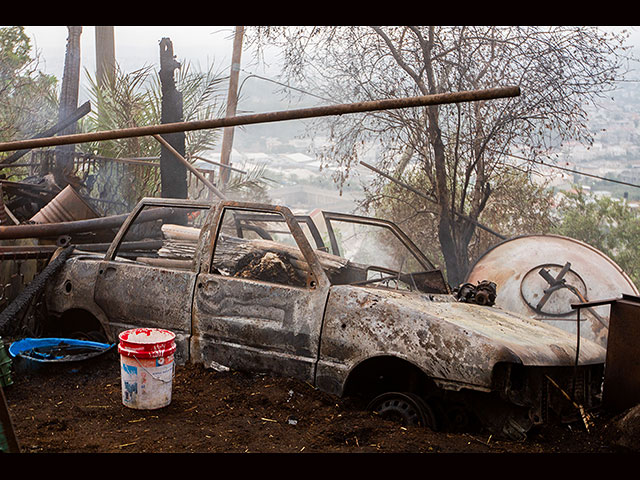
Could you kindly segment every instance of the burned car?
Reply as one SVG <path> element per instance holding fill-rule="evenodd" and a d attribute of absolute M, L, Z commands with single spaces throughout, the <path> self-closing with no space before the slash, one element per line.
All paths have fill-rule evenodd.
<path fill-rule="evenodd" d="M 585 411 L 598 406 L 606 351 L 599 345 L 538 321 L 522 318 L 492 306 L 460 301 L 450 290 L 440 271 L 394 223 L 380 219 L 317 211 L 310 215 L 295 215 L 285 206 L 233 202 L 205 203 L 183 200 L 143 199 L 126 220 L 105 252 L 98 254 L 77 249 L 45 291 L 50 327 L 58 331 L 99 330 L 112 342 L 122 330 L 139 327 L 162 327 L 176 333 L 177 361 L 201 363 L 210 368 L 265 372 L 303 380 L 332 395 L 361 397 L 369 409 L 412 425 L 424 425 L 434 429 L 464 429 L 476 418 L 493 431 L 521 439 L 532 426 L 556 419 L 579 419 L 577 405 Z"/>

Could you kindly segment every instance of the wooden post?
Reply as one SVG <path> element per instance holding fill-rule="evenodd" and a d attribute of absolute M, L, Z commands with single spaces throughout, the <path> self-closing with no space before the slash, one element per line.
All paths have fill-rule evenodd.
<path fill-rule="evenodd" d="M 236 115 L 238 82 L 240 67 L 240 62 L 242 47 L 242 43 L 244 28 L 243 26 L 236 26 L 233 48 L 232 61 L 228 92 L 226 116 L 233 117 Z M 230 155 L 233 143 L 234 127 L 224 127 L 221 157 L 221 164 L 230 166 Z M 229 178 L 229 169 L 220 166 L 220 177 L 223 190 Z"/>
<path fill-rule="evenodd" d="M 174 76 L 174 71 L 180 67 L 180 63 L 174 59 L 172 41 L 168 38 L 163 38 L 160 42 L 160 76 L 162 92 L 162 105 L 161 120 L 162 124 L 181 122 L 183 117 L 183 102 L 182 95 L 176 88 Z M 163 145 L 161 149 L 160 167 L 161 171 L 161 195 L 165 198 L 187 198 L 187 168 Z M 185 156 L 185 133 L 183 131 L 164 135 L 165 140 L 183 157 Z"/>
<path fill-rule="evenodd" d="M 99 86 L 102 86 L 106 78 L 115 77 L 116 66 L 115 57 L 115 49 L 114 26 L 95 26 L 96 58 L 96 78 Z"/>

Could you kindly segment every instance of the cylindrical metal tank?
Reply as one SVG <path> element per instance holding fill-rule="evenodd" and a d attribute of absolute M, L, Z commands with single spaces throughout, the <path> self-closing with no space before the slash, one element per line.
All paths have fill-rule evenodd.
<path fill-rule="evenodd" d="M 476 284 L 484 279 L 494 282 L 497 288 L 496 306 L 527 317 L 537 319 L 574 333 L 577 331 L 577 314 L 570 304 L 606 299 L 619 298 L 623 294 L 638 295 L 638 290 L 626 273 L 612 260 L 602 252 L 583 242 L 567 237 L 556 235 L 529 235 L 512 238 L 502 242 L 485 252 L 470 269 L 465 282 Z M 584 309 L 581 313 L 580 335 L 606 347 L 610 305 Z"/>
<path fill-rule="evenodd" d="M 31 218 L 31 221 L 38 223 L 55 223 L 96 218 L 99 216 L 84 199 L 69 185 L 68 185 L 46 205 Z"/>

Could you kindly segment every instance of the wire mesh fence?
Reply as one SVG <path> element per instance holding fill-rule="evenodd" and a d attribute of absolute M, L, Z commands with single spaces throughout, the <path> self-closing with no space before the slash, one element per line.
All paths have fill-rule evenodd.
<path fill-rule="evenodd" d="M 126 213 L 130 211 L 142 197 L 161 197 L 160 166 L 158 157 L 136 158 L 111 158 L 79 153 L 74 153 L 73 170 L 67 177 L 73 178 L 81 188 L 83 195 L 96 211 L 103 216 Z M 44 177 L 54 171 L 54 150 L 32 152 L 28 175 Z M 187 182 L 190 199 L 208 198 L 208 189 L 201 180 L 187 169 Z M 209 176 L 209 171 L 201 171 L 204 175 Z"/>

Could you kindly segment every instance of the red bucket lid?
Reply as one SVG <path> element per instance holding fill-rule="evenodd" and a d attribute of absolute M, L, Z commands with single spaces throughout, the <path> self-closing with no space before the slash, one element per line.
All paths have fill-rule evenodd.
<path fill-rule="evenodd" d="M 138 328 L 121 332 L 119 335 L 119 341 L 118 350 L 120 354 L 130 357 L 143 358 L 152 358 L 165 357 L 171 355 L 176 351 L 175 334 L 168 330 L 153 328 Z"/>

